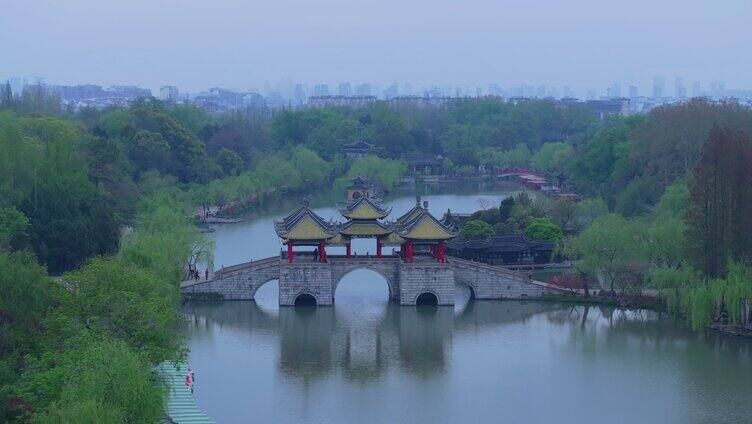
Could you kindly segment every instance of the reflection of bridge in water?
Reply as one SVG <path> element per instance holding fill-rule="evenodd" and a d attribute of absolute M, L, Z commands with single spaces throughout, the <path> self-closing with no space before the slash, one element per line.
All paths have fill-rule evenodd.
<path fill-rule="evenodd" d="M 193 326 L 209 331 L 216 326 L 258 331 L 269 334 L 278 333 L 279 343 L 279 371 L 304 380 L 322 378 L 337 369 L 350 380 L 363 381 L 376 378 L 391 367 L 398 367 L 422 377 L 444 372 L 448 363 L 453 335 L 490 327 L 521 322 L 537 314 L 553 311 L 563 307 L 555 303 L 510 301 L 502 303 L 470 300 L 465 308 L 455 314 L 455 308 L 423 306 L 415 308 L 399 306 L 393 302 L 386 302 L 383 310 L 366 322 L 358 319 L 359 311 L 341 307 L 323 308 L 302 307 L 294 308 L 279 308 L 278 315 L 246 302 L 225 303 L 219 307 L 210 305 L 194 305 L 185 307 Z"/>

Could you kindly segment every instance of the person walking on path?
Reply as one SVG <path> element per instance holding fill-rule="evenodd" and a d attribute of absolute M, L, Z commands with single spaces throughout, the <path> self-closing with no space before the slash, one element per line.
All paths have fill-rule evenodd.
<path fill-rule="evenodd" d="M 192 395 L 193 393 L 193 382 L 191 377 L 191 373 L 190 371 L 186 374 L 185 379 L 185 385 Z"/>
<path fill-rule="evenodd" d="M 208 280 L 209 276 L 209 272 L 208 268 L 206 268 L 205 273 L 205 279 Z"/>

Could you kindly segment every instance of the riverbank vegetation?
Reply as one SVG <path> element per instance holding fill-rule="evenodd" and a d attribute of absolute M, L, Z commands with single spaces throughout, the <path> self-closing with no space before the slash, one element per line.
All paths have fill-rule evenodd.
<path fill-rule="evenodd" d="M 610 119 L 580 134 L 567 138 L 563 144 L 550 143 L 543 146 L 523 163 L 517 164 L 547 168 L 586 198 L 578 202 L 539 197 L 534 200 L 525 194 L 507 199 L 498 206 L 476 212 L 462 230 L 461 236 L 467 238 L 487 236 L 493 234 L 524 234 L 531 238 L 559 241 L 559 256 L 573 261 L 582 278 L 595 278 L 608 295 L 629 297 L 640 296 L 648 289 L 658 293 L 671 312 L 686 317 L 696 329 L 708 325 L 719 328 L 750 323 L 749 300 L 752 284 L 750 266 L 752 247 L 748 238 L 750 221 L 750 185 L 752 181 L 752 111 L 733 102 L 716 102 L 697 99 L 684 103 L 658 108 L 644 116 Z"/>
<path fill-rule="evenodd" d="M 41 91 L 34 96 L 3 97 L 0 109 L 0 299 L 0 418 L 9 422 L 121 422 L 125 416 L 139 422 L 157 422 L 162 410 L 162 388 L 151 367 L 164 360 L 179 360 L 185 354 L 178 315 L 179 284 L 187 264 L 211 263 L 211 245 L 189 221 L 197 207 L 260 201 L 270 194 L 310 192 L 343 185 L 349 177 L 364 175 L 391 189 L 407 171 L 401 156 L 424 151 L 444 155 L 446 168 L 472 171 L 481 166 L 533 166 L 562 177 L 587 199 L 578 202 L 548 201 L 521 194 L 476 214 L 462 237 L 518 233 L 556 241 L 582 272 L 600 276 L 606 291 L 637 292 L 649 286 L 661 290 L 672 311 L 687 316 L 697 328 L 711 321 L 743 321 L 741 301 L 749 297 L 750 219 L 749 189 L 752 165 L 747 134 L 752 133 L 752 111 L 734 103 L 716 103 L 700 100 L 659 108 L 645 116 L 599 120 L 580 107 L 535 100 L 506 102 L 490 99 L 467 100 L 445 108 L 390 108 L 380 102 L 361 109 L 330 108 L 258 113 L 248 110 L 215 117 L 191 105 L 167 105 L 154 100 L 140 100 L 126 108 L 65 112 Z M 371 156 L 347 160 L 341 147 L 361 138 L 375 146 Z"/>

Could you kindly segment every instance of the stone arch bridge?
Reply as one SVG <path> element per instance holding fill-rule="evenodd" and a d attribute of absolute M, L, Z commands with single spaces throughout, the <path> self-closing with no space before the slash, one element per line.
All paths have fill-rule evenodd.
<path fill-rule="evenodd" d="M 181 282 L 181 294 L 188 295 L 195 293 L 217 293 L 227 300 L 252 300 L 260 287 L 268 281 L 279 280 L 279 302 L 280 306 L 293 305 L 300 295 L 312 295 L 318 305 L 333 305 L 336 288 L 344 276 L 357 269 L 367 269 L 377 272 L 386 279 L 389 289 L 389 296 L 403 305 L 415 305 L 418 297 L 426 293 L 433 294 L 438 305 L 453 305 L 456 284 L 464 284 L 471 289 L 473 297 L 477 299 L 531 299 L 538 298 L 547 293 L 562 293 L 561 288 L 542 282 L 533 280 L 522 274 L 503 268 L 448 256 L 445 264 L 429 260 L 407 263 L 397 256 L 338 256 L 330 255 L 324 263 L 311 260 L 299 260 L 291 264 L 279 256 L 243 263 L 218 270 L 206 280 Z"/>

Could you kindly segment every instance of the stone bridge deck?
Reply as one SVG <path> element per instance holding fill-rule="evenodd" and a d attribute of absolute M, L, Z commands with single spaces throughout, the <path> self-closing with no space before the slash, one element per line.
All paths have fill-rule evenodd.
<path fill-rule="evenodd" d="M 451 257 L 444 264 L 418 257 L 414 263 L 406 263 L 396 256 L 354 256 L 350 257 L 330 255 L 327 263 L 320 263 L 304 256 L 296 257 L 295 263 L 290 263 L 278 256 L 222 268 L 206 279 L 192 280 L 181 283 L 182 294 L 199 293 L 218 293 L 228 300 L 253 300 L 256 292 L 264 283 L 274 280 L 279 280 L 279 305 L 293 305 L 300 295 L 311 295 L 318 305 L 331 305 L 334 301 L 334 294 L 339 283 L 347 274 L 356 269 L 369 269 L 382 275 L 388 283 L 390 297 L 404 305 L 414 305 L 421 294 L 432 293 L 439 305 L 450 305 L 454 303 L 455 285 L 459 283 L 470 287 L 473 297 L 480 299 L 514 299 L 537 298 L 545 293 L 562 292 L 561 288 L 542 282 L 529 279 L 523 274 L 503 268 Z"/>

